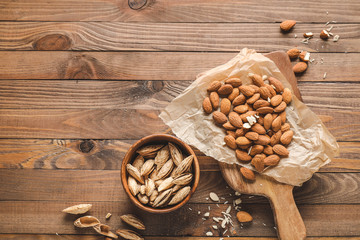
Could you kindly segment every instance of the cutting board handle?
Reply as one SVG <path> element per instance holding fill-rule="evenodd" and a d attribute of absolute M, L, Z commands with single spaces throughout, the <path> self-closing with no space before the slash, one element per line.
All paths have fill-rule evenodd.
<path fill-rule="evenodd" d="M 296 205 L 293 196 L 292 189 L 293 191 L 293 186 L 282 184 L 278 184 L 273 186 L 271 193 L 268 193 L 267 197 L 268 197 L 272 206 L 273 211 L 275 220 L 278 230 L 279 239 L 284 240 L 301 240 L 306 238 L 306 229 L 304 223 Z"/>

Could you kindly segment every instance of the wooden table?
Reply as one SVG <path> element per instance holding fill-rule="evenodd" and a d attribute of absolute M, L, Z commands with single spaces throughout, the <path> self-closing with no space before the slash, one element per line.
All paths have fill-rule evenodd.
<path fill-rule="evenodd" d="M 194 80 L 198 73 L 228 61 L 243 47 L 253 48 L 262 53 L 296 47 L 311 52 L 312 61 L 306 73 L 298 77 L 300 90 L 307 105 L 316 112 L 339 142 L 341 154 L 301 187 L 294 189 L 295 199 L 306 226 L 309 239 L 342 239 L 349 237 L 360 240 L 360 76 L 360 4 L 354 0 L 289 1 L 179 0 L 175 1 L 155 0 L 142 1 L 112 0 L 57 0 L 11 1 L 0 1 L 0 239 L 25 239 L 29 240 L 70 239 L 92 240 L 104 238 L 89 230 L 77 229 L 72 224 L 76 217 L 61 213 L 62 208 L 79 203 L 93 203 L 93 208 L 90 213 L 115 229 L 123 227 L 118 215 L 134 212 L 143 218 L 148 228 L 144 233 L 147 239 L 204 239 L 213 224 L 212 219 L 202 220 L 202 216 L 206 211 L 215 217 L 227 208 L 225 201 L 231 202 L 237 198 L 222 178 L 216 161 L 199 153 L 202 172 L 198 190 L 188 204 L 174 213 L 163 215 L 153 215 L 141 212 L 130 203 L 121 186 L 119 170 L 122 158 L 131 144 L 141 137 L 154 133 L 170 132 L 158 117 L 159 112 Z M 243 195 L 241 207 L 253 215 L 253 224 L 241 226 L 234 220 L 235 234 L 228 234 L 235 239 L 275 239 L 276 233 L 270 205 L 265 198 Z M 321 30 L 333 26 L 332 32 L 341 36 L 338 42 L 320 40 L 318 35 Z M 279 22 L 285 19 L 294 19 L 299 22 L 289 34 L 279 32 Z M 206 199 L 211 191 L 224 198 L 219 206 Z M 316 36 L 307 44 L 301 43 L 303 33 L 312 31 Z M 223 231 L 212 230 L 215 237 L 207 239 L 219 239 Z M 105 220 L 105 214 L 112 213 L 110 220 Z"/>

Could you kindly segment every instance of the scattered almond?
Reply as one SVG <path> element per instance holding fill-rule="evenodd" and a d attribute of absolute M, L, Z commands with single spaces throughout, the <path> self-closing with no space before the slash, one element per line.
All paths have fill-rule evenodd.
<path fill-rule="evenodd" d="M 292 49 L 291 49 L 287 51 L 287 55 L 288 55 L 290 59 L 294 59 L 298 58 L 299 54 L 300 54 L 300 50 L 296 49 L 298 48 L 294 48 Z"/>
<path fill-rule="evenodd" d="M 307 68 L 307 63 L 305 62 L 299 62 L 293 66 L 293 69 L 294 73 L 300 73 L 304 72 Z"/>
<path fill-rule="evenodd" d="M 252 216 L 248 213 L 244 211 L 239 211 L 236 216 L 238 221 L 241 223 L 251 222 L 253 220 Z"/>
<path fill-rule="evenodd" d="M 310 53 L 306 51 L 304 51 L 300 53 L 299 57 L 301 61 L 308 62 L 310 59 Z"/>
<path fill-rule="evenodd" d="M 280 29 L 285 32 L 287 32 L 291 30 L 294 26 L 296 23 L 296 21 L 294 20 L 287 20 L 283 21 L 280 25 Z"/>
<path fill-rule="evenodd" d="M 324 40 L 327 40 L 330 36 L 329 32 L 326 30 L 322 30 L 320 34 L 320 38 Z"/>

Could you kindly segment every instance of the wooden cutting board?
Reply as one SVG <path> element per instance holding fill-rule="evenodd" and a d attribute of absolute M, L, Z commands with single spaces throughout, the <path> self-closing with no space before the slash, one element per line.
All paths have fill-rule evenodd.
<path fill-rule="evenodd" d="M 293 190 L 293 186 L 280 183 L 275 181 L 270 178 L 263 175 L 256 174 L 256 181 L 250 182 L 243 179 L 240 172 L 240 166 L 233 164 L 219 163 L 222 174 L 228 184 L 232 189 L 241 193 L 255 195 L 259 195 L 267 197 L 269 199 L 274 215 L 275 222 L 277 226 L 278 236 L 282 240 L 294 240 L 305 239 L 306 235 L 306 229 L 300 214 L 295 203 L 292 192 Z M 292 65 L 286 53 L 284 52 L 273 52 L 265 55 L 265 56 L 273 60 L 283 74 L 292 85 L 295 94 L 301 101 L 301 96 L 297 84 L 297 80 L 292 70 Z"/>

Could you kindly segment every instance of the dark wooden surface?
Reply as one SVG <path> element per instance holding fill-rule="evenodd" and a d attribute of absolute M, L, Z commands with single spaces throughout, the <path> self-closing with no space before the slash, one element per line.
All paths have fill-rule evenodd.
<path fill-rule="evenodd" d="M 60 213 L 64 207 L 78 203 L 93 203 L 91 213 L 115 229 L 123 227 L 118 215 L 131 212 L 141 216 L 149 229 L 142 233 L 150 240 L 180 240 L 219 239 L 223 231 L 213 231 L 214 237 L 205 237 L 213 224 L 212 220 L 202 221 L 202 214 L 209 211 L 212 217 L 227 209 L 226 200 L 230 202 L 236 198 L 222 178 L 216 161 L 198 152 L 202 172 L 198 190 L 188 204 L 176 212 L 159 216 L 141 212 L 128 201 L 120 182 L 120 163 L 130 145 L 143 136 L 154 133 L 169 133 L 170 129 L 157 117 L 160 111 L 189 85 L 199 73 L 228 61 L 243 47 L 253 48 L 263 53 L 295 47 L 310 51 L 314 60 L 305 74 L 298 76 L 299 86 L 304 102 L 315 111 L 338 141 L 341 149 L 340 156 L 324 167 L 302 186 L 294 189 L 295 199 L 307 229 L 308 239 L 336 240 L 341 239 L 360 239 L 360 93 L 360 4 L 356 0 L 334 1 L 258 1 L 212 0 L 180 1 L 150 0 L 142 7 L 124 0 L 9 1 L 0 1 L 0 239 L 58 240 L 92 240 L 105 239 L 90 231 L 77 229 L 71 224 L 76 217 Z M 235 233 L 229 235 L 233 239 L 270 240 L 276 237 L 270 205 L 265 198 L 243 195 L 241 207 L 253 215 L 254 223 L 242 226 L 234 220 Z M 341 36 L 338 42 L 318 40 L 318 32 L 332 25 L 333 33 Z M 279 22 L 290 17 L 298 21 L 292 32 L 283 35 L 279 30 Z M 307 45 L 300 43 L 303 33 L 311 31 L 317 35 Z M 224 198 L 218 206 L 206 199 L 211 191 Z M 114 215 L 109 220 L 104 220 L 108 211 Z M 337 21 L 325 26 L 328 21 Z"/>

